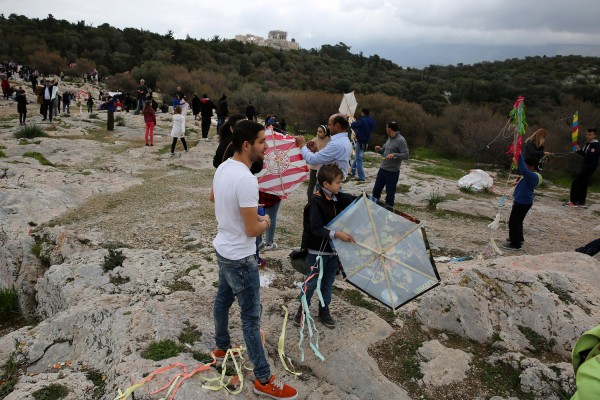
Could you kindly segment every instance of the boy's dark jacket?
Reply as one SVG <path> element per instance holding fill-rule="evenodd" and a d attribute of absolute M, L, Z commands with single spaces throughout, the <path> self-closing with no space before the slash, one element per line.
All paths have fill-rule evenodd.
<path fill-rule="evenodd" d="M 303 217 L 303 230 L 301 248 L 306 249 L 324 252 L 333 252 L 331 247 L 329 234 L 330 230 L 324 227 L 356 199 L 356 196 L 341 192 L 336 195 L 337 201 L 331 200 L 321 189 L 314 195 L 305 207 Z"/>

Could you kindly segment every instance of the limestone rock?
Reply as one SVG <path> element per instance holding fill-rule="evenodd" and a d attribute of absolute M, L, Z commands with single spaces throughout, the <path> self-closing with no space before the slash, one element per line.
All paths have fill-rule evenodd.
<path fill-rule="evenodd" d="M 422 382 L 426 385 L 437 386 L 441 386 L 462 381 L 466 378 L 466 374 L 470 369 L 470 363 L 473 356 L 461 350 L 444 347 L 437 339 L 424 343 L 422 347 L 418 349 L 417 353 L 426 360 L 419 365 L 423 376 Z"/>
<path fill-rule="evenodd" d="M 543 346 L 566 357 L 570 355 L 571 347 L 584 330 L 594 327 L 600 317 L 600 313 L 594 305 L 600 294 L 597 283 L 600 278 L 600 262 L 588 256 L 577 253 L 551 253 L 546 255 L 505 257 L 489 262 L 474 261 L 462 263 L 462 273 L 449 275 L 440 287 L 425 294 L 418 303 L 417 316 L 428 327 L 450 331 L 481 342 L 491 341 L 494 336 L 502 341 L 496 345 L 512 351 L 537 350 L 535 346 Z"/>

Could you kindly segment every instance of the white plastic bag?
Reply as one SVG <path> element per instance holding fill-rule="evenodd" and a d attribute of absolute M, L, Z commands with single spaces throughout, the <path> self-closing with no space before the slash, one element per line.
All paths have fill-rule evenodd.
<path fill-rule="evenodd" d="M 479 169 L 471 170 L 469 174 L 464 176 L 458 180 L 458 184 L 459 188 L 463 188 L 469 190 L 477 191 L 481 191 L 485 189 L 491 189 L 493 185 L 493 178 L 488 174 L 484 171 Z"/>

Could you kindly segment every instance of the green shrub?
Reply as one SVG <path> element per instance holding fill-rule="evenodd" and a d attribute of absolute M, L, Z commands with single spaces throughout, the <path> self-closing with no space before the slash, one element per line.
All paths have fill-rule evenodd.
<path fill-rule="evenodd" d="M 116 126 L 126 126 L 125 121 L 125 120 L 124 116 L 120 115 L 117 115 L 115 118 L 115 122 Z"/>
<path fill-rule="evenodd" d="M 427 200 L 428 202 L 428 207 L 434 209 L 436 208 L 438 203 L 443 202 L 445 199 L 444 195 L 443 195 L 439 189 L 435 189 L 431 191 Z"/>
<path fill-rule="evenodd" d="M 104 256 L 103 269 L 106 272 L 110 271 L 119 266 L 122 266 L 125 259 L 126 258 L 120 250 L 115 250 L 109 247 L 108 252 L 110 253 L 106 256 Z"/>
<path fill-rule="evenodd" d="M 154 361 L 158 361 L 176 356 L 180 353 L 186 349 L 184 345 L 176 343 L 172 340 L 168 339 L 157 342 L 154 342 L 149 345 L 148 348 L 141 353 L 141 357 L 146 359 L 150 359 Z"/>
<path fill-rule="evenodd" d="M 99 115 L 96 113 L 91 113 L 90 115 L 89 113 L 89 118 L 92 119 L 99 119 Z"/>
<path fill-rule="evenodd" d="M 200 340 L 203 334 L 195 329 L 187 328 L 180 333 L 178 340 L 182 343 L 192 344 L 195 342 Z"/>
<path fill-rule="evenodd" d="M 36 159 L 40 164 L 48 166 L 52 166 L 54 165 L 41 154 L 42 153 L 36 152 L 25 152 L 22 157 L 28 157 Z"/>
<path fill-rule="evenodd" d="M 16 352 L 12 352 L 5 365 L 4 370 L 0 375 L 0 398 L 4 399 L 7 396 L 14 391 L 14 387 L 18 382 L 20 373 L 21 373 L 22 364 L 16 360 L 15 356 Z"/>
<path fill-rule="evenodd" d="M 14 133 L 14 137 L 18 139 L 24 138 L 31 139 L 37 137 L 47 137 L 48 135 L 40 128 L 37 125 L 33 124 L 31 125 L 27 125 L 21 128 Z"/>
<path fill-rule="evenodd" d="M 12 288 L 2 288 L 0 291 L 0 320 L 5 321 L 11 320 L 21 315 L 19 304 L 18 295 L 16 289 Z"/>
<path fill-rule="evenodd" d="M 91 369 L 86 372 L 86 378 L 94 384 L 93 399 L 100 399 L 104 396 L 105 392 L 106 380 L 105 376 L 100 372 L 93 369 Z"/>
<path fill-rule="evenodd" d="M 69 394 L 69 390 L 66 386 L 58 384 L 51 384 L 46 387 L 36 391 L 32 393 L 34 399 L 39 400 L 56 400 L 61 399 L 65 397 Z"/>
<path fill-rule="evenodd" d="M 6 155 L 4 151 L 2 150 L 0 150 L 0 158 L 6 157 Z"/>

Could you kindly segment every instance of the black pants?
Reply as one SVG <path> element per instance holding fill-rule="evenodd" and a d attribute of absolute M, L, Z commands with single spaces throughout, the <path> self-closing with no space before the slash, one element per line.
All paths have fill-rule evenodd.
<path fill-rule="evenodd" d="M 211 117 L 206 117 L 202 116 L 201 119 L 201 124 L 202 138 L 207 138 L 211 123 Z"/>
<path fill-rule="evenodd" d="M 20 124 L 25 124 L 26 120 L 26 117 L 27 113 L 19 113 L 19 120 Z"/>
<path fill-rule="evenodd" d="M 592 174 L 595 172 L 596 168 L 583 167 L 576 177 L 574 178 L 571 186 L 570 195 L 570 201 L 575 204 L 584 205 L 586 201 L 588 187 Z"/>
<path fill-rule="evenodd" d="M 52 121 L 53 113 L 53 109 L 52 100 L 45 100 L 44 98 L 41 111 L 43 116 L 43 120 L 46 120 L 48 116 L 48 112 L 49 114 L 49 120 Z"/>
<path fill-rule="evenodd" d="M 528 212 L 532 206 L 532 204 L 522 204 L 514 202 L 511 211 L 508 224 L 509 226 L 509 239 L 512 247 L 521 248 L 521 244 L 524 240 L 523 231 L 523 222 Z"/>
<path fill-rule="evenodd" d="M 173 137 L 173 139 L 171 147 L 171 153 L 174 153 L 178 137 Z M 188 148 L 187 147 L 186 141 L 184 137 L 180 137 L 181 140 L 185 151 L 187 151 Z"/>

